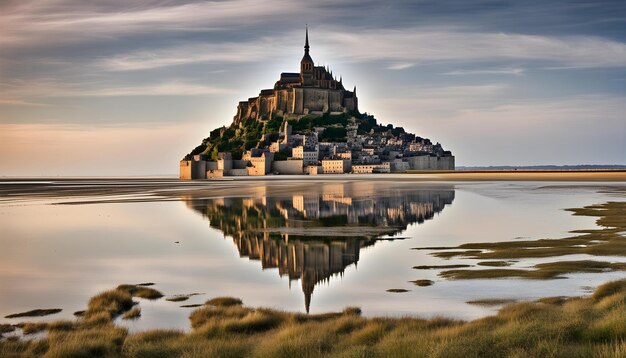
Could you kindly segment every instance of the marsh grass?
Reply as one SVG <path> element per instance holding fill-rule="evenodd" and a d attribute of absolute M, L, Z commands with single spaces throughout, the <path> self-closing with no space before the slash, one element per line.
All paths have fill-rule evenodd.
<path fill-rule="evenodd" d="M 185 301 L 192 297 L 192 296 L 201 295 L 201 293 L 192 293 L 190 294 L 183 294 L 175 295 L 168 297 L 165 299 L 166 301 L 175 302 L 180 302 Z"/>
<path fill-rule="evenodd" d="M 4 317 L 7 318 L 11 318 L 32 317 L 38 317 L 50 315 L 58 313 L 62 311 L 62 309 L 36 309 L 28 311 L 14 314 L 11 314 Z"/>
<path fill-rule="evenodd" d="M 242 301 L 240 299 L 231 297 L 217 297 L 210 299 L 204 304 L 215 306 L 220 306 L 224 307 L 231 306 L 237 306 L 242 305 Z"/>
<path fill-rule="evenodd" d="M 565 278 L 565 274 L 576 273 L 597 273 L 611 271 L 626 271 L 626 264 L 622 263 L 590 260 L 570 261 L 557 261 L 538 264 L 529 269 L 510 268 L 503 268 L 510 265 L 512 259 L 539 258 L 554 257 L 577 254 L 584 254 L 592 256 L 626 256 L 626 238 L 622 233 L 626 231 L 626 202 L 609 202 L 602 204 L 589 206 L 577 209 L 566 209 L 575 215 L 597 217 L 596 223 L 603 228 L 590 230 L 576 230 L 577 236 L 558 239 L 523 240 L 486 243 L 469 243 L 454 247 L 438 247 L 414 248 L 421 250 L 433 250 L 432 255 L 443 259 L 458 258 L 489 260 L 478 262 L 476 266 L 486 266 L 494 268 L 478 269 L 465 269 L 451 265 L 429 266 L 417 266 L 413 268 L 441 268 L 446 270 L 439 273 L 440 277 L 451 279 L 486 279 L 509 278 L 538 279 L 552 279 Z"/>
<path fill-rule="evenodd" d="M 141 317 L 141 311 L 139 307 L 133 307 L 133 308 L 123 314 L 122 319 L 126 320 L 137 319 Z"/>
<path fill-rule="evenodd" d="M 14 326 L 10 324 L 0 324 L 0 338 L 3 334 L 12 332 L 15 330 L 15 326 Z"/>
<path fill-rule="evenodd" d="M 413 269 L 425 270 L 432 269 L 450 269 L 463 268 L 467 268 L 471 267 L 471 265 L 461 264 L 458 264 L 454 265 L 433 265 L 427 266 L 429 265 L 414 266 Z"/>
<path fill-rule="evenodd" d="M 125 291 L 134 297 L 137 297 L 152 300 L 158 299 L 164 296 L 160 291 L 149 287 L 145 287 L 147 284 L 139 285 L 124 284 L 117 286 L 117 290 Z"/>
<path fill-rule="evenodd" d="M 434 284 L 434 281 L 426 279 L 418 279 L 420 280 L 409 281 L 412 283 L 417 286 L 423 287 L 430 286 Z"/>
<path fill-rule="evenodd" d="M 446 259 L 457 257 L 484 260 L 501 260 L 531 258 L 539 258 L 579 254 L 585 254 L 593 256 L 626 256 L 626 237 L 620 234 L 626 230 L 626 202 L 608 202 L 603 204 L 593 205 L 582 208 L 566 209 L 575 215 L 597 217 L 596 223 L 603 229 L 581 230 L 576 230 L 577 236 L 557 239 L 522 240 L 486 243 L 471 243 L 463 244 L 457 247 L 436 247 L 414 248 L 422 250 L 433 250 L 432 256 Z"/>
<path fill-rule="evenodd" d="M 514 299 L 476 299 L 478 300 L 473 300 L 465 302 L 468 304 L 483 306 L 498 306 L 513 303 L 517 301 Z"/>
<path fill-rule="evenodd" d="M 552 297 L 547 297 L 537 300 L 537 302 L 548 304 L 557 305 L 561 305 L 567 301 L 567 297 L 563 296 L 556 296 Z"/>
<path fill-rule="evenodd" d="M 15 326 L 19 327 L 21 329 L 23 334 L 27 335 L 40 332 L 46 329 L 47 327 L 47 323 L 37 322 L 27 322 L 23 323 L 20 323 Z"/>
<path fill-rule="evenodd" d="M 491 269 L 469 270 L 452 270 L 444 271 L 439 274 L 442 277 L 450 279 L 481 279 L 504 278 L 511 278 L 515 277 L 527 279 L 547 279 L 564 278 L 563 274 L 572 273 L 592 273 L 622 270 L 626 270 L 626 264 L 622 263 L 613 263 L 600 261 L 586 260 L 578 261 L 560 261 L 538 264 L 532 270 L 520 269 Z"/>
<path fill-rule="evenodd" d="M 403 293 L 408 292 L 411 290 L 404 289 L 400 289 L 394 288 L 392 289 L 387 289 L 386 292 L 395 293 Z"/>
<path fill-rule="evenodd" d="M 258 357 L 390 357 L 589 357 L 622 357 L 626 355 L 626 280 L 602 284 L 590 297 L 548 299 L 541 302 L 521 302 L 506 305 L 495 315 L 468 322 L 438 317 L 430 319 L 410 318 L 363 318 L 359 308 L 350 307 L 341 312 L 310 315 L 263 308 L 249 308 L 240 304 L 222 305 L 206 305 L 192 312 L 190 319 L 193 330 L 188 333 L 172 330 L 155 330 L 131 334 L 124 328 L 116 326 L 109 320 L 99 325 L 88 324 L 88 318 L 47 324 L 45 337 L 28 340 L 4 339 L 0 341 L 0 356 L 5 357 L 202 357 L 206 356 L 227 357 L 253 356 Z M 107 291 L 93 298 L 89 303 L 108 301 L 120 294 Z M 494 303 L 494 300 L 476 300 L 481 303 Z M 116 305 L 104 305 L 111 310 Z M 99 309 L 100 314 L 110 311 Z"/>
<path fill-rule="evenodd" d="M 124 290 L 118 288 L 100 293 L 90 299 L 87 309 L 84 314 L 83 317 L 94 322 L 101 320 L 107 321 L 129 310 L 133 307 L 134 303 L 132 299 L 132 295 L 128 291 Z"/>
<path fill-rule="evenodd" d="M 479 266 L 499 267 L 501 267 L 509 266 L 513 263 L 506 261 L 483 261 L 476 264 Z"/>

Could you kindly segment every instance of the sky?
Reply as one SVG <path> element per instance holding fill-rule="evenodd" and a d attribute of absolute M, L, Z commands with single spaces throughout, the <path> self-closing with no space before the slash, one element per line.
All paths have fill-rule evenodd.
<path fill-rule="evenodd" d="M 348 89 L 357 86 L 360 111 L 373 114 L 383 124 L 391 123 L 441 144 L 455 155 L 457 166 L 524 165 L 626 164 L 626 5 L 625 1 L 505 0 L 330 1 L 244 0 L 197 2 L 158 0 L 131 1 L 121 0 L 1 0 L 0 5 L 0 176 L 106 176 L 178 174 L 178 161 L 215 128 L 232 122 L 238 101 L 256 96 L 262 88 L 271 88 L 281 72 L 298 72 L 303 49 L 305 23 L 309 26 L 311 55 L 316 64 L 329 66 Z"/>

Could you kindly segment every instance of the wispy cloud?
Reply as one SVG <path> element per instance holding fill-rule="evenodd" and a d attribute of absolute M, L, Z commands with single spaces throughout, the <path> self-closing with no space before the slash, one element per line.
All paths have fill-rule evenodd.
<path fill-rule="evenodd" d="M 459 76 L 459 75 L 463 76 L 468 75 L 514 75 L 518 76 L 524 74 L 526 70 L 523 68 L 497 68 L 495 69 L 486 69 L 464 70 L 456 70 L 443 73 L 443 75 Z"/>
<path fill-rule="evenodd" d="M 0 14 L 0 45 L 25 48 L 35 45 L 49 46 L 54 44 L 71 43 L 99 40 L 112 40 L 139 34 L 222 31 L 239 27 L 243 24 L 249 26 L 274 20 L 278 23 L 286 18 L 309 11 L 315 11 L 320 16 L 324 16 L 325 10 L 315 2 L 294 2 L 286 0 L 274 0 L 266 2 L 250 0 L 208 1 L 180 3 L 157 1 L 145 1 L 141 3 L 131 3 L 119 1 L 92 3 L 79 0 L 66 0 L 47 2 L 27 0 L 4 6 Z"/>
<path fill-rule="evenodd" d="M 393 63 L 408 63 L 442 61 L 461 61 L 466 62 L 477 61 L 512 60 L 543 61 L 577 67 L 626 67 L 626 43 L 591 36 L 553 36 L 478 32 L 440 29 L 406 28 L 407 29 L 362 31 L 357 34 L 345 32 L 321 34 L 322 38 L 329 38 L 325 43 L 332 53 L 337 53 L 345 58 L 357 61 L 389 61 Z"/>
<path fill-rule="evenodd" d="M 279 39 L 261 38 L 254 41 L 237 43 L 232 42 L 207 44 L 203 43 L 197 44 L 190 44 L 168 48 L 152 50 L 141 50 L 115 56 L 96 61 L 95 65 L 106 70 L 115 71 L 142 70 L 172 66 L 214 62 L 219 63 L 248 62 L 269 58 L 282 51 L 289 51 Z"/>
<path fill-rule="evenodd" d="M 36 99 L 66 97 L 104 97 L 127 96 L 191 96 L 232 94 L 230 89 L 180 81 L 171 81 L 149 84 L 127 86 L 119 85 L 111 85 L 96 83 L 69 83 L 50 78 L 42 78 L 29 81 L 11 81 L 0 85 L 0 105 L 19 106 L 44 106 L 48 104 L 40 103 Z"/>
<path fill-rule="evenodd" d="M 208 95 L 225 94 L 234 93 L 230 89 L 180 82 L 166 82 L 152 85 L 124 86 L 119 87 L 103 88 L 85 91 L 81 90 L 76 91 L 72 90 L 60 93 L 55 96 L 92 96 L 99 97 L 122 96 L 187 96 Z"/>
<path fill-rule="evenodd" d="M 411 28 L 392 30 L 382 30 L 360 31 L 357 35 L 344 28 L 318 30 L 314 35 L 319 41 L 311 43 L 315 57 L 347 62 L 367 62 L 380 61 L 390 63 L 385 67 L 391 70 L 404 70 L 421 63 L 430 64 L 443 61 L 454 63 L 506 61 L 535 61 L 560 66 L 577 68 L 614 67 L 626 67 L 626 44 L 604 38 L 580 36 L 549 36 L 495 33 L 463 32 L 457 29 L 437 29 Z M 247 62 L 273 59 L 277 53 L 292 53 L 294 48 L 285 46 L 302 37 L 300 32 L 290 32 L 282 35 L 260 38 L 253 41 L 206 44 L 200 43 L 150 50 L 141 50 L 113 56 L 96 63 L 105 69 L 117 71 L 147 69 L 206 62 Z M 521 68 L 506 68 L 450 71 L 448 75 L 493 74 L 521 75 L 525 70 Z"/>
<path fill-rule="evenodd" d="M 410 68 L 416 65 L 414 64 L 416 63 L 405 62 L 401 62 L 403 63 L 395 63 L 388 66 L 387 69 L 392 70 L 401 70 Z"/>

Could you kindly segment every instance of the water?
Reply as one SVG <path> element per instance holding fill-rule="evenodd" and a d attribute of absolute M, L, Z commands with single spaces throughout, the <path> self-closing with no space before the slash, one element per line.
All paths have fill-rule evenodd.
<path fill-rule="evenodd" d="M 547 296 L 588 294 L 589 287 L 624 276 L 623 272 L 568 275 L 569 279 L 540 281 L 515 279 L 451 281 L 437 277 L 438 270 L 414 270 L 415 265 L 476 264 L 476 260 L 434 258 L 429 252 L 412 247 L 457 246 L 461 243 L 568 237 L 571 230 L 595 228 L 594 218 L 571 215 L 562 209 L 625 199 L 607 189 L 607 185 L 523 182 L 493 183 L 442 183 L 401 180 L 289 180 L 201 182 L 186 183 L 170 180 L 116 180 L 17 181 L 0 183 L 0 316 L 40 308 L 63 308 L 63 312 L 49 317 L 29 319 L 0 319 L 4 323 L 72 318 L 72 312 L 84 309 L 90 296 L 123 283 L 153 282 L 166 295 L 201 293 L 184 302 L 141 300 L 142 318 L 132 322 L 119 322 L 135 330 L 158 328 L 189 329 L 188 315 L 193 310 L 179 305 L 201 303 L 214 296 L 239 296 L 246 305 L 315 313 L 340 310 L 348 306 L 359 306 L 367 316 L 443 316 L 470 319 L 494 313 L 495 308 L 465 304 L 468 300 L 488 298 L 534 299 Z M 514 267 L 524 268 L 554 259 L 519 260 Z M 427 278 L 436 282 L 432 287 L 418 287 L 408 281 Z M 385 292 L 393 287 L 411 290 L 405 293 Z M 612 256 L 608 261 L 626 261 Z M 574 259 L 589 258 L 579 254 Z"/>

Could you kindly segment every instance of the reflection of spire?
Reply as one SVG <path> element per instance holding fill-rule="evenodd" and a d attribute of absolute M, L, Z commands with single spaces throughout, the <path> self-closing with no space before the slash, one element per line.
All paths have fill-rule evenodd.
<path fill-rule="evenodd" d="M 303 284 L 303 291 L 305 298 L 305 308 L 307 313 L 309 313 L 310 309 L 310 305 L 312 293 L 313 293 L 314 285 L 305 285 L 304 278 L 302 282 Z"/>

